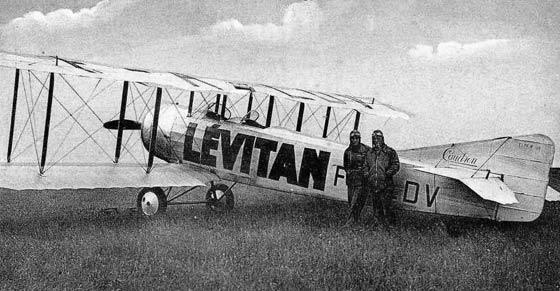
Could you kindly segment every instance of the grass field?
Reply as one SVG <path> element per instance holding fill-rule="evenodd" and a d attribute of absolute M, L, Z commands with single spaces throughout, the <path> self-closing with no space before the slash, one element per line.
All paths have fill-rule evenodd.
<path fill-rule="evenodd" d="M 213 213 L 200 206 L 171 207 L 166 216 L 151 220 L 139 219 L 125 208 L 134 206 L 136 190 L 113 191 L 1 192 L 2 210 L 0 217 L 0 289 L 7 289 L 261 289 L 495 289 L 560 288 L 560 203 L 547 203 L 544 212 L 536 222 L 524 224 L 502 224 L 487 222 L 460 220 L 461 235 L 454 237 L 447 235 L 438 217 L 409 212 L 403 213 L 399 222 L 390 229 L 372 230 L 370 208 L 364 214 L 364 224 L 354 229 L 340 229 L 346 218 L 347 205 L 343 203 L 264 191 L 238 185 L 235 189 L 236 209 L 229 213 Z M 113 206 L 119 207 L 119 213 L 103 213 L 100 209 Z"/>

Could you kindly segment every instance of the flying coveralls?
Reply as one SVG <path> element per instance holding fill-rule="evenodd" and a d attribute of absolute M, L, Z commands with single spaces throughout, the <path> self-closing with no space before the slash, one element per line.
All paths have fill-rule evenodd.
<path fill-rule="evenodd" d="M 350 224 L 357 221 L 359 218 L 359 213 L 363 207 L 363 203 L 361 203 L 367 195 L 367 189 L 365 183 L 364 174 L 365 170 L 364 165 L 367 154 L 370 148 L 360 142 L 361 140 L 360 132 L 354 129 L 350 134 L 350 146 L 345 150 L 343 162 L 346 173 L 346 182 L 348 189 L 348 201 L 350 205 L 350 214 L 347 223 Z M 357 217 L 352 214 L 357 212 L 358 213 Z M 359 211 L 355 209 L 360 208 Z"/>
<path fill-rule="evenodd" d="M 366 156 L 365 166 L 368 170 L 367 177 L 367 185 L 369 189 L 369 193 L 372 197 L 374 211 L 376 212 L 379 219 L 384 223 L 390 222 L 395 219 L 393 209 L 394 187 L 393 176 L 399 171 L 400 165 L 397 153 L 395 150 L 385 144 L 383 134 L 380 130 L 375 130 L 372 135 L 372 147 Z"/>

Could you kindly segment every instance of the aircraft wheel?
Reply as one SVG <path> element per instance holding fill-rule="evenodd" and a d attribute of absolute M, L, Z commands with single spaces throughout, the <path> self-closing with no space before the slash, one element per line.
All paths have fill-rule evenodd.
<path fill-rule="evenodd" d="M 207 207 L 213 211 L 219 212 L 223 212 L 228 211 L 234 208 L 234 197 L 233 193 L 230 188 L 230 187 L 224 184 L 216 184 L 208 190 L 206 196 L 206 203 Z"/>
<path fill-rule="evenodd" d="M 148 217 L 152 217 L 158 215 L 165 212 L 167 207 L 167 199 L 164 192 L 162 188 L 156 187 L 151 188 L 144 188 L 138 193 L 137 200 L 137 209 L 138 213 L 142 216 Z"/>

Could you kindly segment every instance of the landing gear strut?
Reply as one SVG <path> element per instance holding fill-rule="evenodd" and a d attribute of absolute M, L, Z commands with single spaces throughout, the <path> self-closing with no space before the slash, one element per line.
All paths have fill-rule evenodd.
<path fill-rule="evenodd" d="M 187 194 L 199 186 L 193 187 L 176 195 L 172 193 L 171 187 L 166 191 L 159 187 L 150 187 L 144 188 L 138 193 L 137 200 L 137 213 L 145 217 L 151 217 L 158 216 L 164 213 L 169 205 L 181 205 L 204 204 L 212 211 L 221 212 L 225 212 L 234 208 L 234 196 L 231 189 L 237 184 L 235 182 L 231 187 L 224 184 L 217 184 L 211 183 L 211 186 L 206 194 L 205 200 L 179 202 L 177 199 Z"/>

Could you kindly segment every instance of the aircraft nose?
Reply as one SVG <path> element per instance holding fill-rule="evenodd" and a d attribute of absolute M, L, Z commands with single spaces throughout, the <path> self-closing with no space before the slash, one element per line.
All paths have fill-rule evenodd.
<path fill-rule="evenodd" d="M 153 120 L 153 110 L 148 110 L 146 113 L 142 114 L 140 120 L 142 120 L 141 125 L 141 138 L 144 145 L 147 149 L 149 146 L 149 141 L 151 137 L 151 131 Z"/>
<path fill-rule="evenodd" d="M 158 118 L 158 128 L 156 138 L 160 139 L 163 138 L 169 138 L 171 130 L 176 119 L 177 114 L 174 114 L 172 106 L 161 106 Z M 149 149 L 149 146 L 152 133 L 154 114 L 154 109 L 151 109 L 145 113 L 141 119 L 142 120 L 141 133 L 142 140 L 146 149 Z"/>

